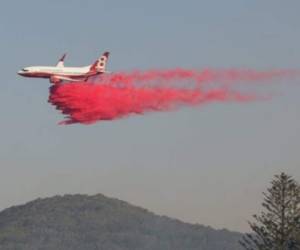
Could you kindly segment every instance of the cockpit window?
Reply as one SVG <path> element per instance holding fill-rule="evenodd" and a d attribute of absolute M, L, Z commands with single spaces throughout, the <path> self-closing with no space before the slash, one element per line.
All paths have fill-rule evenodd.
<path fill-rule="evenodd" d="M 21 70 L 25 71 L 24 72 L 30 71 L 29 70 L 25 68 Z"/>

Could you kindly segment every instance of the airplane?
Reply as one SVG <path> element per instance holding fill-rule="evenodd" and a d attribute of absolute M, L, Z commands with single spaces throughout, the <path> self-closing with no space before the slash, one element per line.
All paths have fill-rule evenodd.
<path fill-rule="evenodd" d="M 104 52 L 100 58 L 94 63 L 90 65 L 83 67 L 64 67 L 64 61 L 66 54 L 62 56 L 55 67 L 47 66 L 34 66 L 26 67 L 19 71 L 18 70 L 18 74 L 24 77 L 43 78 L 48 78 L 51 83 L 55 84 L 60 83 L 64 81 L 76 82 L 77 81 L 87 81 L 90 77 L 95 76 L 101 74 L 108 73 L 106 70 L 106 64 L 109 56 L 109 52 Z"/>

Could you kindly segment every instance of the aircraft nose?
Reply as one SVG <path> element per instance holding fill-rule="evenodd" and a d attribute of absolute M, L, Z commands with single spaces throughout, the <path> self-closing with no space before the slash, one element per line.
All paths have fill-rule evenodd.
<path fill-rule="evenodd" d="M 17 74 L 22 76 L 26 73 L 25 72 L 21 70 L 17 72 Z"/>

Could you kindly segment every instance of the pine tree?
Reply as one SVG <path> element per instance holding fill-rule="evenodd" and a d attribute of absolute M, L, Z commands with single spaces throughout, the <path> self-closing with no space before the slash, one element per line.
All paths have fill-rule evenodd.
<path fill-rule="evenodd" d="M 285 174 L 284 172 L 279 175 L 275 175 L 275 176 L 271 183 L 271 187 L 267 189 L 267 192 L 263 193 L 264 197 L 264 200 L 262 204 L 264 211 L 259 215 L 254 215 L 255 222 L 248 222 L 253 233 L 246 234 L 241 242 L 240 242 L 243 247 L 248 250 L 300 250 L 300 186 L 292 177 Z"/>

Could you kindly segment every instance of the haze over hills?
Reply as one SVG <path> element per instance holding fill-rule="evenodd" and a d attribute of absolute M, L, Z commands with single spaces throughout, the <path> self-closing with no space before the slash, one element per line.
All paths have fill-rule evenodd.
<path fill-rule="evenodd" d="M 194 250 L 198 249 L 209 250 L 241 250 L 238 241 L 242 235 L 228 230 L 215 230 L 210 227 L 200 225 L 184 223 L 178 220 L 156 215 L 142 208 L 131 205 L 126 202 L 106 197 L 100 194 L 94 196 L 80 195 L 67 195 L 35 200 L 24 205 L 8 208 L 0 213 L 0 250 L 33 250 L 37 249 L 52 250 L 62 249 L 67 250 L 138 250 Z"/>

